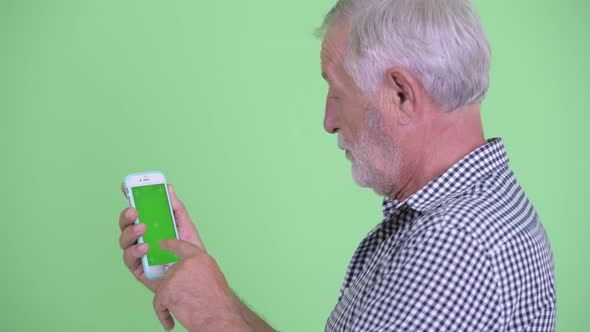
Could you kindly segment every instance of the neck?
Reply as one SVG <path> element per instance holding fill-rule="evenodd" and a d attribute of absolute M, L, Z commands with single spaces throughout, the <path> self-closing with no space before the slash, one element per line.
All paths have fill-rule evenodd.
<path fill-rule="evenodd" d="M 452 112 L 432 111 L 424 125 L 423 136 L 420 144 L 413 153 L 418 156 L 413 165 L 409 165 L 410 169 L 406 170 L 407 178 L 406 184 L 401 186 L 398 191 L 390 193 L 389 197 L 403 201 L 443 173 L 456 163 L 474 150 L 486 143 L 481 120 L 479 105 L 466 105 Z"/>

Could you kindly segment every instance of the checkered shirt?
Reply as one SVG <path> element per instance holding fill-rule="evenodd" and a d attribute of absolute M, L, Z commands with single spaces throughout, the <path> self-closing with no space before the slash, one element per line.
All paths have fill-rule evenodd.
<path fill-rule="evenodd" d="M 364 238 L 356 250 L 348 267 L 336 306 L 327 321 L 325 332 L 354 331 L 364 332 L 407 331 L 554 331 L 556 304 L 552 252 L 545 232 L 533 207 L 508 167 L 508 160 L 501 139 L 495 138 L 475 150 L 403 202 L 386 198 L 383 203 L 384 220 Z"/>

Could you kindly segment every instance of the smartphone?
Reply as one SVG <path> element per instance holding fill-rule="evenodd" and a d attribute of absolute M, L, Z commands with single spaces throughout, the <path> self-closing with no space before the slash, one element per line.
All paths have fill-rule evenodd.
<path fill-rule="evenodd" d="M 171 203 L 165 178 L 162 172 L 149 172 L 130 174 L 125 177 L 125 184 L 127 196 L 130 206 L 135 208 L 138 213 L 138 217 L 135 221 L 136 224 L 140 222 L 146 224 L 146 230 L 143 236 L 138 238 L 137 243 L 147 243 L 149 246 L 148 252 L 142 257 L 142 264 L 146 277 L 151 280 L 163 278 L 165 273 L 179 258 L 173 253 L 160 249 L 157 242 L 163 239 L 178 238 L 178 234 Z"/>

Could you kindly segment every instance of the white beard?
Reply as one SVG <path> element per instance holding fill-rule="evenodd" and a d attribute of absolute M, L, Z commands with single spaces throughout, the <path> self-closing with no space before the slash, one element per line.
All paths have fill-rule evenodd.
<path fill-rule="evenodd" d="M 338 134 L 338 146 L 343 149 L 347 150 L 347 158 L 352 162 L 352 175 L 354 180 L 359 186 L 372 188 L 378 195 L 385 196 L 393 191 L 401 167 L 401 161 L 398 150 L 393 145 L 384 143 L 381 141 L 386 140 L 385 131 L 382 127 L 382 122 L 378 121 L 379 115 L 371 112 L 378 112 L 378 110 L 372 107 L 368 107 L 366 111 L 367 113 L 367 123 L 363 128 L 358 137 L 358 141 L 352 146 L 345 141 L 342 135 Z"/>

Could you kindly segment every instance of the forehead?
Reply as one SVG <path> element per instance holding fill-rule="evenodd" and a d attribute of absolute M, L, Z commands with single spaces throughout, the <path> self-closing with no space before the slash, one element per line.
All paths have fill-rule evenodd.
<path fill-rule="evenodd" d="M 329 26 L 322 43 L 321 54 L 322 75 L 325 76 L 335 75 L 334 71 L 337 71 L 343 60 L 347 44 L 348 34 L 347 25 L 342 22 L 335 22 Z"/>

